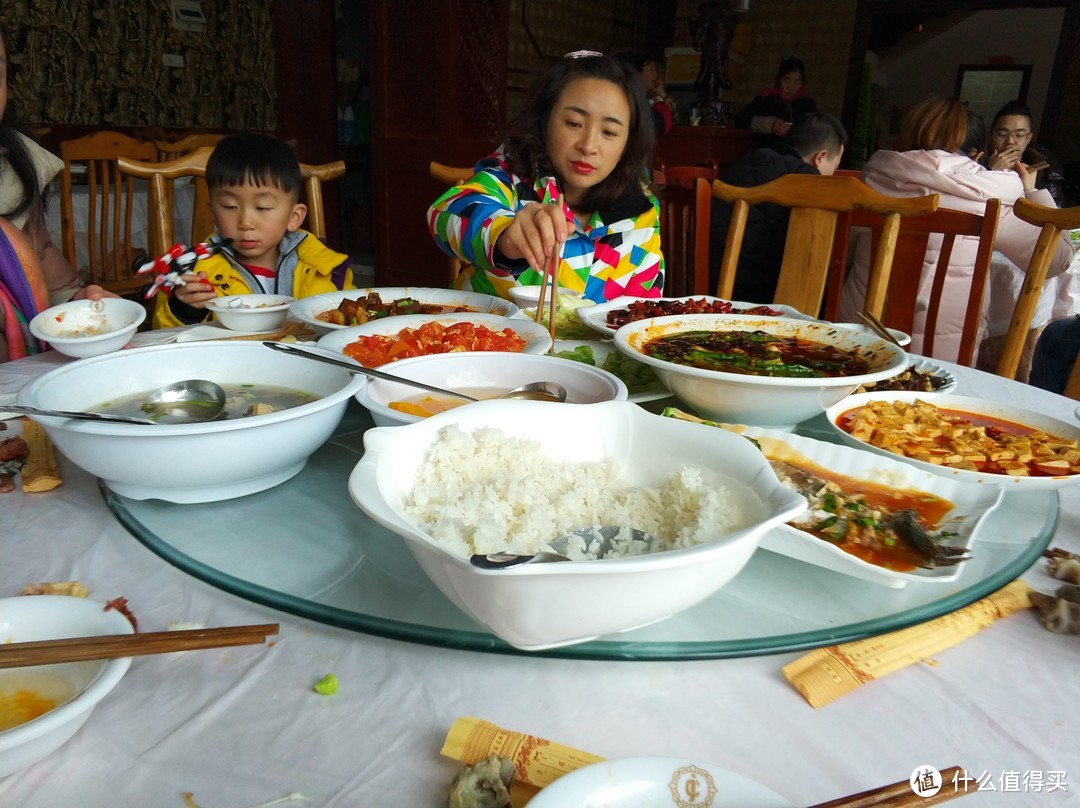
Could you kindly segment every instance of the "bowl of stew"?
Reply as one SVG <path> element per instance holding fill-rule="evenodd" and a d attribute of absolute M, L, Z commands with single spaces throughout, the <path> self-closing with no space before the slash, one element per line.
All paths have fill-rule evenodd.
<path fill-rule="evenodd" d="M 185 503 L 218 501 L 266 490 L 300 473 L 310 455 L 332 435 L 364 379 L 339 368 L 272 350 L 257 342 L 229 342 L 207 341 L 136 348 L 57 366 L 26 384 L 17 395 L 18 404 L 53 410 L 110 412 L 146 416 L 140 409 L 149 393 L 165 385 L 185 379 L 209 379 L 227 390 L 226 418 L 202 423 L 145 425 L 68 419 L 54 416 L 30 416 L 40 422 L 58 450 L 82 470 L 100 478 L 112 492 L 134 499 L 157 499 Z"/>
<path fill-rule="evenodd" d="M 677 398 L 701 417 L 716 421 L 786 429 L 819 414 L 854 391 L 859 385 L 886 379 L 903 372 L 909 361 L 904 350 L 879 338 L 826 323 L 782 317 L 718 314 L 687 314 L 652 318 L 624 324 L 615 334 L 615 346 L 626 355 L 650 366 Z"/>

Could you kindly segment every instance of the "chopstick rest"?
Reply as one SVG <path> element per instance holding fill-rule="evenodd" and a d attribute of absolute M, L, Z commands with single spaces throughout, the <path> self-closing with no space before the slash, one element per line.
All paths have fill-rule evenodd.
<path fill-rule="evenodd" d="M 783 674 L 814 708 L 819 708 L 866 683 L 929 657 L 966 639 L 999 619 L 1032 606 L 1029 596 L 1032 590 L 1024 581 L 1016 580 L 996 592 L 959 610 L 916 626 L 871 638 L 817 649 L 783 667 Z"/>
<path fill-rule="evenodd" d="M 263 643 L 268 635 L 276 635 L 279 631 L 279 623 L 257 625 L 130 634 L 104 635 L 53 640 L 0 644 L 0 669 L 67 662 L 117 658 Z"/>

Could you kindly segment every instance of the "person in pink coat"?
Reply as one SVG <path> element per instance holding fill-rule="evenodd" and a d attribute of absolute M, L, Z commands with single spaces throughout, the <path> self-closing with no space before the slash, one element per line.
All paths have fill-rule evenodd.
<path fill-rule="evenodd" d="M 1021 196 L 1044 206 L 1056 207 L 1050 192 L 1034 189 L 1035 174 L 1020 162 L 1009 170 L 988 170 L 962 151 L 968 128 L 968 110 L 956 100 L 930 99 L 918 104 L 908 112 L 896 141 L 897 151 L 883 150 L 874 153 L 864 166 L 863 181 L 876 190 L 896 197 L 912 197 L 935 193 L 940 195 L 939 207 L 983 214 L 987 200 L 997 198 L 1003 203 L 994 247 L 1020 268 L 1028 266 L 1040 229 L 1014 217 L 1013 205 Z M 977 237 L 961 237 L 956 240 L 944 286 L 934 345 L 934 357 L 952 361 L 957 358 L 970 280 L 978 247 Z M 842 292 L 840 320 L 855 323 L 864 305 L 870 265 L 870 240 L 867 231 L 853 234 L 850 267 Z M 919 289 L 919 300 L 928 300 L 933 269 L 939 257 L 942 237 L 931 235 Z M 1066 233 L 1057 243 L 1047 278 L 1059 275 L 1069 267 L 1073 252 Z M 926 307 L 916 313 L 910 352 L 921 354 Z M 989 296 L 983 302 L 984 332 Z"/>

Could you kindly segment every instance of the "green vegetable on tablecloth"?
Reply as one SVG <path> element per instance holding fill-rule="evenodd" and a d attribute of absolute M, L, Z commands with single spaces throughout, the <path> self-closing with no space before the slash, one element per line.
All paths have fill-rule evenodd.
<path fill-rule="evenodd" d="M 336 675 L 331 673 L 323 677 L 320 681 L 315 684 L 313 689 L 320 695 L 332 695 L 337 693 L 339 685 Z"/>

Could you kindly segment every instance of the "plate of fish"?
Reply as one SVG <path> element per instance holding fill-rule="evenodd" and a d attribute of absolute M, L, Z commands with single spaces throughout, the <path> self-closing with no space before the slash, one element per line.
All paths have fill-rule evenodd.
<path fill-rule="evenodd" d="M 835 434 L 849 445 L 900 460 L 920 469 L 947 478 L 976 483 L 1000 485 L 1010 491 L 1028 491 L 1060 488 L 1080 483 L 1080 429 L 1074 424 L 1004 403 L 950 394 L 886 391 L 851 395 L 826 409 L 826 417 Z"/>
<path fill-rule="evenodd" d="M 1004 495 L 1000 488 L 946 479 L 898 460 L 879 456 L 843 445 L 774 430 L 733 425 L 724 427 L 753 440 L 765 454 L 782 484 L 806 497 L 809 506 L 803 514 L 768 532 L 761 540 L 761 548 L 877 584 L 898 588 L 911 583 L 947 583 L 957 578 L 971 553 L 979 551 L 973 545 L 986 516 L 998 506 Z"/>
<path fill-rule="evenodd" d="M 671 393 L 655 374 L 650 367 L 631 358 L 616 349 L 610 340 L 571 340 L 555 339 L 553 355 L 569 360 L 583 362 L 606 370 L 619 378 L 627 385 L 629 402 L 641 403 L 669 397 Z"/>
<path fill-rule="evenodd" d="M 769 315 L 808 320 L 816 319 L 791 307 L 779 304 L 767 305 L 735 301 L 727 301 L 716 297 L 698 296 L 647 299 L 628 296 L 621 296 L 600 304 L 578 310 L 578 316 L 586 325 L 603 334 L 612 335 L 624 324 L 638 320 L 670 315 L 699 314 L 726 314 Z"/>

